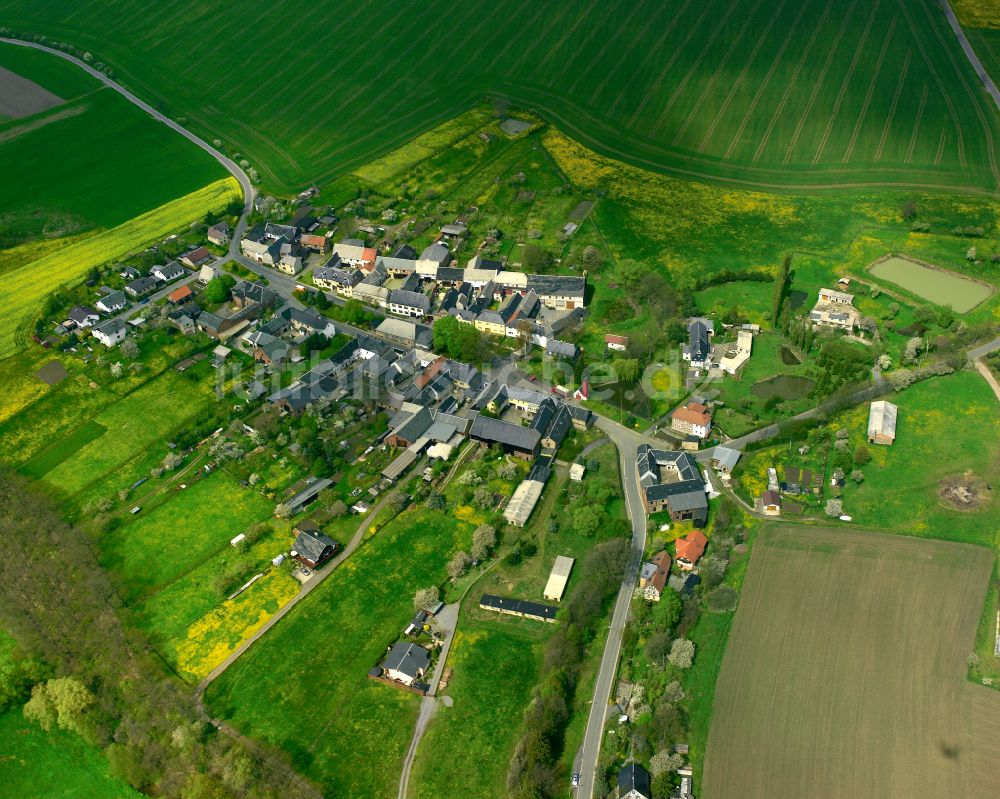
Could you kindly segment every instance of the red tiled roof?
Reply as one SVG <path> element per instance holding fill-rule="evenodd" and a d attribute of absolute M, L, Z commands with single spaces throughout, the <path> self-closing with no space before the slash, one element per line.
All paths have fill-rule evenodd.
<path fill-rule="evenodd" d="M 706 427 L 711 423 L 711 417 L 704 413 L 694 410 L 691 407 L 677 408 L 672 414 L 672 418 L 686 423 L 698 425 Z"/>
<path fill-rule="evenodd" d="M 185 284 L 177 289 L 168 296 L 168 300 L 175 302 L 186 298 L 192 295 L 192 291 L 189 285 Z"/>
<path fill-rule="evenodd" d="M 693 531 L 684 538 L 676 541 L 676 558 L 683 559 L 691 563 L 695 563 L 703 554 L 707 543 L 707 539 L 705 535 L 699 531 Z"/>
<path fill-rule="evenodd" d="M 617 344 L 627 346 L 629 342 L 629 338 L 626 336 L 617 335 L 613 334 L 606 334 L 604 338 L 606 343 L 613 344 Z"/>

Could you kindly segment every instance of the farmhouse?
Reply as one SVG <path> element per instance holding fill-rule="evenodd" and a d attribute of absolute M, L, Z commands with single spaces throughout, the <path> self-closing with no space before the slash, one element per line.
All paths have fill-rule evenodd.
<path fill-rule="evenodd" d="M 830 327 L 845 330 L 849 332 L 858 324 L 860 314 L 853 306 L 854 295 L 829 289 L 823 288 L 819 293 L 817 303 L 810 312 L 809 317 L 815 327 Z"/>
<path fill-rule="evenodd" d="M 892 445 L 895 439 L 898 407 L 887 401 L 873 401 L 870 406 L 867 436 L 869 443 Z"/>
<path fill-rule="evenodd" d="M 700 439 L 707 438 L 711 429 L 711 416 L 707 407 L 703 404 L 691 402 L 685 406 L 674 410 L 671 416 L 671 428 L 679 432 L 695 436 Z"/>
<path fill-rule="evenodd" d="M 554 622 L 558 611 L 556 607 L 528 601 L 485 594 L 481 598 L 479 605 L 481 609 L 547 622 Z"/>
<path fill-rule="evenodd" d="M 388 678 L 408 686 L 424 677 L 430 665 L 430 651 L 413 643 L 396 643 L 391 648 L 383 663 L 383 667 Z"/>
<path fill-rule="evenodd" d="M 666 550 L 661 550 L 655 554 L 650 562 L 644 563 L 640 571 L 639 587 L 643 590 L 643 597 L 649 601 L 659 602 L 666 587 L 672 561 L 671 557 Z"/>
<path fill-rule="evenodd" d="M 125 292 L 132 297 L 142 297 L 153 291 L 157 287 L 157 282 L 153 277 L 144 276 L 135 279 L 127 283 L 124 288 Z"/>
<path fill-rule="evenodd" d="M 230 228 L 227 222 L 222 221 L 209 227 L 207 231 L 207 238 L 210 243 L 219 246 L 228 246 L 230 239 Z"/>
<path fill-rule="evenodd" d="M 753 334 L 747 330 L 740 330 L 737 334 L 737 341 L 734 349 L 729 350 L 725 356 L 720 359 L 719 364 L 720 368 L 728 374 L 735 375 L 744 364 L 749 360 L 752 348 Z"/>
<path fill-rule="evenodd" d="M 570 557 L 561 555 L 556 558 L 543 592 L 543 598 L 549 601 L 559 602 L 564 594 L 574 563 L 574 559 Z"/>
<path fill-rule="evenodd" d="M 324 533 L 312 522 L 302 522 L 296 528 L 298 533 L 294 542 L 291 556 L 306 567 L 315 568 L 330 559 L 334 554 L 337 548 L 336 542 Z"/>
<path fill-rule="evenodd" d="M 632 762 L 624 766 L 619 773 L 618 777 L 617 794 L 618 799 L 652 799 L 650 773 L 638 763 Z"/>
<path fill-rule="evenodd" d="M 377 249 L 365 247 L 364 242 L 358 239 L 348 239 L 333 245 L 333 251 L 343 263 L 369 271 L 374 267 L 377 256 Z"/>
<path fill-rule="evenodd" d="M 335 255 L 327 264 L 314 270 L 312 277 L 314 285 L 329 291 L 334 291 L 339 295 L 346 298 L 353 298 L 353 290 L 364 278 L 364 273 L 357 268 L 341 266 L 339 259 Z"/>
<path fill-rule="evenodd" d="M 128 325 L 120 319 L 110 319 L 96 325 L 93 329 L 93 336 L 107 347 L 111 347 L 121 342 L 127 337 Z"/>
<path fill-rule="evenodd" d="M 211 255 L 205 246 L 200 246 L 182 255 L 179 260 L 184 265 L 191 268 L 197 267 L 211 259 Z"/>
<path fill-rule="evenodd" d="M 188 284 L 184 284 L 179 287 L 168 295 L 168 301 L 174 305 L 184 302 L 190 298 L 193 294 L 192 290 Z"/>
<path fill-rule="evenodd" d="M 150 271 L 150 275 L 158 281 L 166 283 L 177 279 L 181 277 L 186 273 L 184 269 L 178 262 L 172 261 L 164 265 L 154 265 Z"/>
<path fill-rule="evenodd" d="M 691 362 L 692 367 L 699 368 L 710 366 L 711 361 L 711 352 L 710 337 L 714 330 L 714 324 L 711 320 L 701 319 L 693 319 L 689 324 L 688 329 L 689 343 L 684 346 L 682 352 L 683 360 Z"/>
<path fill-rule="evenodd" d="M 93 309 L 81 305 L 77 305 L 71 309 L 68 315 L 70 320 L 74 323 L 76 327 L 83 329 L 91 327 L 100 320 L 100 315 Z"/>
<path fill-rule="evenodd" d="M 716 446 L 713 452 L 712 464 L 715 469 L 721 473 L 728 474 L 732 473 L 741 456 L 741 451 L 722 446 Z"/>
<path fill-rule="evenodd" d="M 779 516 L 781 512 L 781 506 L 782 502 L 780 494 L 777 491 L 769 489 L 762 494 L 760 498 L 760 503 L 762 511 L 765 515 L 772 516 Z"/>
<path fill-rule="evenodd" d="M 681 570 L 691 571 L 703 554 L 708 541 L 705 535 L 696 529 L 683 538 L 676 541 L 675 550 L 677 565 Z"/>
<path fill-rule="evenodd" d="M 652 513 L 665 509 L 669 511 L 671 518 L 676 521 L 691 519 L 696 527 L 702 527 L 707 523 L 708 509 L 704 482 L 696 461 L 689 453 L 681 451 L 653 450 L 648 444 L 641 444 L 637 454 L 637 467 L 647 512 Z"/>
<path fill-rule="evenodd" d="M 470 438 L 491 445 L 496 444 L 500 445 L 504 452 L 532 461 L 539 454 L 541 437 L 537 430 L 519 425 L 480 415 L 473 422 L 470 432 Z"/>
<path fill-rule="evenodd" d="M 123 291 L 112 291 L 104 296 L 96 302 L 97 309 L 106 313 L 113 313 L 121 310 L 125 308 L 127 304 L 127 299 Z"/>

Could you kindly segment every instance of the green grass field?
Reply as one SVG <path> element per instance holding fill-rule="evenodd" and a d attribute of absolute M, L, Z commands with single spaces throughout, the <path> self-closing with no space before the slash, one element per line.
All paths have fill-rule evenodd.
<path fill-rule="evenodd" d="M 444 0 L 387 5 L 376 0 L 323 9 L 299 0 L 280 7 L 254 0 L 234 10 L 214 0 L 192 14 L 186 5 L 125 3 L 110 18 L 98 1 L 83 2 L 67 16 L 57 1 L 3 0 L 0 12 L 10 28 L 49 35 L 93 51 L 137 91 L 211 137 L 220 136 L 256 162 L 272 187 L 289 191 L 343 174 L 463 111 L 487 93 L 536 110 L 594 149 L 661 172 L 747 181 L 759 185 L 921 184 L 995 189 L 998 181 L 995 144 L 1000 118 L 984 97 L 936 3 L 926 0 L 909 4 L 852 0 L 839 10 L 820 0 L 798 3 L 620 0 L 612 7 L 592 1 L 579 4 L 468 3 L 458 10 Z M 303 102 L 300 93 L 275 91 L 293 78 L 299 86 L 335 85 L 338 92 L 327 102 Z M 365 58 L 343 58 L 340 43 L 374 18 L 380 23 L 365 33 Z M 187 57 L 192 41 L 200 43 L 199 58 Z M 236 47 L 255 56 L 251 61 L 233 56 Z"/>
<path fill-rule="evenodd" d="M 76 68 L 56 57 L 10 45 L 0 45 L 0 65 L 34 80 L 69 101 L 28 120 L 13 120 L 0 124 L 0 170 L 6 178 L 0 188 L 0 205 L 4 210 L 4 224 L 49 236 L 93 228 L 110 228 L 224 177 L 224 170 L 210 156 Z M 44 220 L 44 228 L 36 230 L 36 220 Z"/>
<path fill-rule="evenodd" d="M 5 796 L 38 799 L 139 799 L 142 795 L 112 776 L 107 762 L 98 749 L 88 746 L 72 733 L 55 730 L 49 734 L 37 726 L 24 721 L 19 709 L 0 715 L 0 790 Z"/>
<path fill-rule="evenodd" d="M 102 410 L 89 424 L 98 423 L 108 430 L 105 434 L 81 447 L 46 474 L 45 481 L 50 487 L 68 494 L 76 493 L 91 483 L 109 474 L 136 455 L 167 436 L 195 415 L 211 401 L 211 387 L 205 384 L 193 382 L 173 372 L 164 374 Z"/>
<path fill-rule="evenodd" d="M 412 595 L 418 588 L 440 583 L 452 552 L 469 546 L 474 525 L 431 510 L 408 510 L 382 528 L 285 619 L 210 686 L 206 697 L 213 712 L 232 721 L 244 732 L 283 747 L 292 755 L 297 767 L 320 783 L 326 792 L 340 796 L 387 796 L 394 793 L 417 713 L 418 699 L 414 694 L 366 679 L 366 672 L 376 664 L 387 646 L 395 640 L 412 615 Z M 379 764 L 377 769 L 358 768 L 359 763 Z"/>
<path fill-rule="evenodd" d="M 122 593 L 128 602 L 148 595 L 177 579 L 229 546 L 230 539 L 253 523 L 267 518 L 273 509 L 273 503 L 255 491 L 242 487 L 222 471 L 178 491 L 172 500 L 139 515 L 135 519 L 113 531 L 101 544 L 104 564 L 120 577 L 123 587 Z"/>
<path fill-rule="evenodd" d="M 23 465 L 21 471 L 27 476 L 38 479 L 42 477 L 74 454 L 84 446 L 98 439 L 107 432 L 107 428 L 94 420 L 90 420 L 77 428 L 67 436 L 54 442 L 38 453 Z"/>
<path fill-rule="evenodd" d="M 772 525 L 757 537 L 716 691 L 701 795 L 747 799 L 866 795 L 902 799 L 919 795 L 931 784 L 949 784 L 954 795 L 971 799 L 1000 792 L 995 763 L 998 752 L 995 733 L 1000 694 L 965 682 L 965 659 L 972 646 L 981 605 L 993 564 L 993 553 L 985 548 L 888 536 L 866 531 Z"/>

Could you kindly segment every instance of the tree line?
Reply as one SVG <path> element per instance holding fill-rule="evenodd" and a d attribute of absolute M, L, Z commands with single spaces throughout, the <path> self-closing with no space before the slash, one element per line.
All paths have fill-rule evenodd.
<path fill-rule="evenodd" d="M 144 637 L 123 623 L 123 603 L 98 559 L 91 537 L 64 522 L 51 499 L 21 477 L 0 468 L 0 533 L 5 543 L 5 557 L 0 560 L 0 625 L 14 636 L 23 652 L 19 662 L 17 698 L 24 700 L 28 682 L 34 682 L 24 715 L 44 726 L 71 730 L 89 743 L 104 750 L 114 774 L 137 789 L 155 795 L 185 799 L 265 799 L 318 796 L 319 792 L 293 770 L 282 752 L 219 732 L 200 706 L 192 689 L 167 676 Z"/>

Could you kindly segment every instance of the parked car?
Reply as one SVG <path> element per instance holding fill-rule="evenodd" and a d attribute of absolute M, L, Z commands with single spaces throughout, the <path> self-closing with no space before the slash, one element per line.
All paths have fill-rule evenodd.
<path fill-rule="evenodd" d="M 579 772 L 575 772 L 572 777 L 572 787 L 578 787 L 580 782 L 580 776 L 581 776 Z"/>

